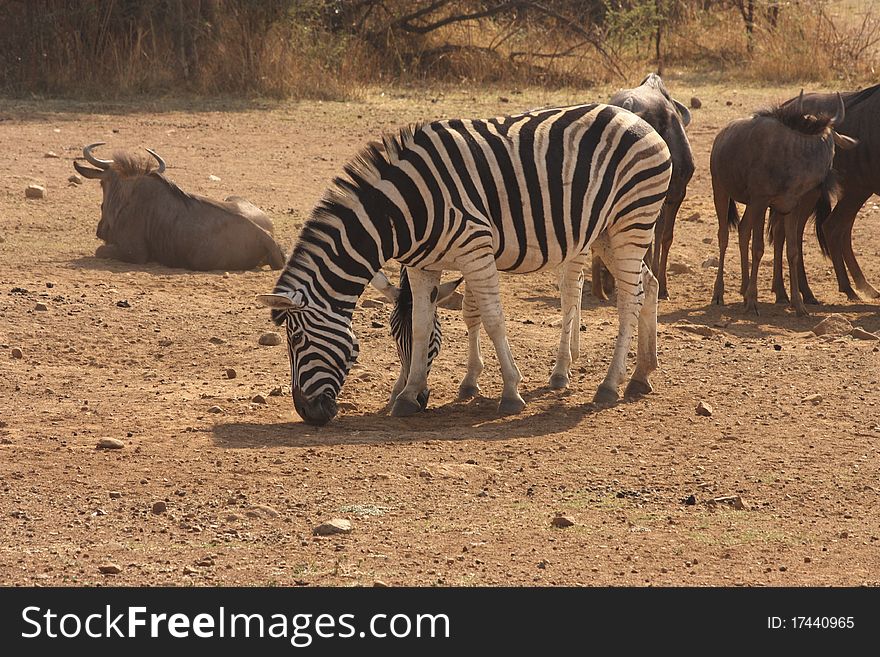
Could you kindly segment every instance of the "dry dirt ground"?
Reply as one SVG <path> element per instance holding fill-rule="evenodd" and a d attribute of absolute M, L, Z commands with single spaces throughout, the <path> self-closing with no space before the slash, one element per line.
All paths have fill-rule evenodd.
<path fill-rule="evenodd" d="M 668 83 L 677 98 L 701 97 L 690 131 L 698 168 L 679 218 L 671 262 L 688 267 L 670 277 L 671 301 L 660 302 L 659 369 L 651 396 L 601 411 L 589 403 L 607 368 L 617 324 L 615 307 L 584 294 L 582 355 L 566 393 L 547 388 L 557 337 L 558 300 L 554 273 L 504 278 L 503 293 L 513 351 L 524 376 L 525 412 L 512 418 L 495 415 L 500 386 L 497 362 L 484 336 L 483 398 L 462 404 L 454 398 L 465 363 L 464 326 L 455 312 L 443 311 L 446 343 L 431 376 L 431 408 L 418 418 L 391 419 L 384 404 L 398 370 L 387 327 L 389 308 L 369 289 L 354 319 L 362 356 L 342 390 L 343 412 L 324 429 L 302 424 L 292 408 L 285 346 L 259 346 L 259 335 L 274 328 L 252 295 L 270 290 L 277 274 L 271 271 L 193 273 L 94 258 L 101 194 L 97 183 L 68 184 L 73 160 L 89 142 L 107 141 L 106 150 L 155 148 L 169 163 L 167 175 L 185 189 L 210 196 L 243 195 L 268 212 L 285 249 L 341 165 L 367 140 L 408 121 L 455 116 L 493 116 L 537 106 L 607 99 L 613 88 L 583 92 L 368 90 L 360 102 L 243 103 L 176 101 L 91 104 L 3 101 L 0 112 L 0 581 L 5 585 L 501 585 L 749 586 L 880 585 L 880 355 L 876 341 L 810 337 L 809 329 L 833 311 L 870 331 L 880 331 L 879 301 L 847 302 L 810 236 L 805 257 L 813 288 L 824 304 L 805 319 L 771 301 L 769 256 L 761 272 L 759 317 L 743 315 L 734 237 L 725 308 L 709 304 L 715 270 L 701 264 L 718 251 L 708 169 L 710 142 L 721 125 L 799 89 L 701 87 L 670 76 Z M 869 279 L 880 285 L 880 241 L 875 197 L 856 222 L 856 245 Z M 314 526 L 333 517 L 351 520 L 351 534 L 315 537 Z M 24 188 L 34 182 L 47 186 L 46 199 L 25 200 Z M 124 441 L 122 450 L 95 449 L 104 437 Z M 567 514 L 574 526 L 553 527 L 556 512 Z M 710 418 L 694 413 L 700 400 L 715 409 Z M 744 509 L 711 499 L 740 496 Z M 106 562 L 120 566 L 118 575 L 98 572 Z"/>

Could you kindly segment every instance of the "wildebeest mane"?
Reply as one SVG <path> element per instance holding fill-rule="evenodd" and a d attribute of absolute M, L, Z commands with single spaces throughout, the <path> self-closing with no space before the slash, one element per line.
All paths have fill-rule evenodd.
<path fill-rule="evenodd" d="M 141 176 L 151 176 L 162 181 L 176 197 L 186 202 L 191 202 L 196 200 L 189 194 L 181 189 L 162 174 L 158 173 L 155 161 L 141 156 L 137 156 L 124 152 L 115 152 L 113 156 L 113 163 L 110 168 L 121 178 Z"/>
<path fill-rule="evenodd" d="M 864 89 L 845 99 L 845 106 L 847 110 L 851 109 L 874 95 L 880 88 L 880 84 L 878 84 Z"/>
<path fill-rule="evenodd" d="M 821 114 L 817 115 L 807 114 L 797 110 L 796 102 L 782 104 L 769 108 L 762 109 L 754 113 L 754 117 L 765 117 L 775 119 L 790 129 L 805 135 L 815 135 L 823 133 L 830 127 L 833 116 L 829 114 Z"/>

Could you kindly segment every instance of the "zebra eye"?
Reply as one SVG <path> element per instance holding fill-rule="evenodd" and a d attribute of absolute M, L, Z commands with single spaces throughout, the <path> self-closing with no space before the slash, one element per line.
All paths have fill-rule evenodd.
<path fill-rule="evenodd" d="M 300 332 L 291 332 L 288 337 L 291 345 L 293 346 L 297 346 L 302 343 L 304 338 L 304 334 Z"/>

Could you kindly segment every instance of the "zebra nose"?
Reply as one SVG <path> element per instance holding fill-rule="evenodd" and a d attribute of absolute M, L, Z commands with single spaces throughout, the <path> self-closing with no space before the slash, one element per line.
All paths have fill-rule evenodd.
<path fill-rule="evenodd" d="M 335 399 L 332 394 L 326 392 L 318 395 L 312 399 L 308 399 L 302 394 L 298 388 L 293 389 L 293 397 L 295 409 L 302 419 L 307 423 L 315 425 L 324 425 L 334 418 L 337 413 L 337 404 Z"/>

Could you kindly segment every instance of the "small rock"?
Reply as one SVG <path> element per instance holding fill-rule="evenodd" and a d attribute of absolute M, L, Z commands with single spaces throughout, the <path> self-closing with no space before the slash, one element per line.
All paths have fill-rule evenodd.
<path fill-rule="evenodd" d="M 551 526 L 558 528 L 565 528 L 573 526 L 576 523 L 568 516 L 559 513 L 554 516 L 551 522 Z"/>
<path fill-rule="evenodd" d="M 108 494 L 110 499 L 119 499 L 122 497 L 122 493 L 119 491 L 109 491 Z"/>
<path fill-rule="evenodd" d="M 702 263 L 701 268 L 717 268 L 719 265 L 719 258 L 716 256 L 711 256 Z"/>
<path fill-rule="evenodd" d="M 708 326 L 690 323 L 685 321 L 682 321 L 672 325 L 675 328 L 706 337 L 711 337 L 717 334 L 716 330 Z"/>
<path fill-rule="evenodd" d="M 237 377 L 237 373 L 235 369 L 231 368 L 227 368 L 225 371 L 226 377 L 228 379 L 234 379 Z"/>
<path fill-rule="evenodd" d="M 728 99 L 725 103 L 726 106 L 732 106 L 733 104 L 733 102 L 729 100 Z"/>
<path fill-rule="evenodd" d="M 346 519 L 332 519 L 321 524 L 314 528 L 313 534 L 318 535 L 330 535 L 342 533 L 345 534 L 352 532 L 352 526 L 350 521 Z"/>
<path fill-rule="evenodd" d="M 197 569 L 190 566 L 185 566 L 183 569 L 183 574 L 185 575 L 189 575 L 198 574 L 199 572 Z"/>
<path fill-rule="evenodd" d="M 713 414 L 713 408 L 707 403 L 701 400 L 697 405 L 695 410 L 697 415 L 709 417 Z"/>
<path fill-rule="evenodd" d="M 117 564 L 108 562 L 100 565 L 98 567 L 99 572 L 103 574 L 118 574 L 122 572 L 122 568 Z"/>
<path fill-rule="evenodd" d="M 245 515 L 250 518 L 276 518 L 280 516 L 279 512 L 270 506 L 259 504 L 253 504 L 245 509 Z"/>
<path fill-rule="evenodd" d="M 36 311 L 48 311 L 48 307 L 46 304 L 42 303 L 36 303 L 34 309 Z"/>
<path fill-rule="evenodd" d="M 371 321 L 371 327 L 373 328 L 380 329 L 378 328 L 383 328 L 386 326 L 381 322 L 379 322 L 375 320 Z"/>
<path fill-rule="evenodd" d="M 696 505 L 696 499 L 695 495 L 692 494 L 687 497 L 681 500 L 683 504 L 690 506 Z"/>
<path fill-rule="evenodd" d="M 96 446 L 96 449 L 120 449 L 125 447 L 125 443 L 121 440 L 113 438 L 104 438 L 99 440 Z"/>
<path fill-rule="evenodd" d="M 78 185 L 79 185 L 83 183 L 83 178 L 77 174 L 73 174 L 68 177 L 67 181 L 73 184 Z"/>
<path fill-rule="evenodd" d="M 214 405 L 215 406 L 211 406 L 208 410 L 209 413 L 221 413 L 224 411 L 223 410 L 220 406 Z"/>
<path fill-rule="evenodd" d="M 212 174 L 208 176 L 208 180 L 212 182 L 220 182 L 221 178 L 215 175 Z"/>
<path fill-rule="evenodd" d="M 251 398 L 251 402 L 257 404 L 266 404 L 268 403 L 265 397 L 261 394 L 256 394 Z"/>
<path fill-rule="evenodd" d="M 699 109 L 702 107 L 702 103 L 700 99 L 696 96 L 692 96 L 690 100 L 690 107 L 693 109 Z"/>
<path fill-rule="evenodd" d="M 283 395 L 283 392 L 282 387 L 278 386 L 271 389 L 269 393 L 269 396 L 273 396 L 274 397 Z"/>
<path fill-rule="evenodd" d="M 854 327 L 850 333 L 853 338 L 865 340 L 880 340 L 880 335 L 870 332 L 860 327 Z"/>
<path fill-rule="evenodd" d="M 58 154 L 53 151 L 48 151 L 44 154 L 44 158 L 51 159 L 59 159 L 60 157 Z"/>
<path fill-rule="evenodd" d="M 159 515 L 166 512 L 168 507 L 167 508 L 167 504 L 163 499 L 158 501 L 154 502 L 151 508 L 153 514 Z"/>
<path fill-rule="evenodd" d="M 510 99 L 504 96 L 500 96 L 498 100 L 502 103 L 509 103 L 510 101 Z"/>
<path fill-rule="evenodd" d="M 124 299 L 123 300 L 117 301 L 116 306 L 122 308 L 130 308 L 131 306 L 128 300 Z"/>
<path fill-rule="evenodd" d="M 227 342 L 223 339 L 215 336 L 211 336 L 208 341 L 213 344 L 218 345 L 226 344 L 224 343 Z"/>
<path fill-rule="evenodd" d="M 381 580 L 374 580 L 373 585 L 373 587 L 382 588 L 387 588 L 388 584 Z"/>
<path fill-rule="evenodd" d="M 386 304 L 380 300 L 368 299 L 364 299 L 361 303 L 362 308 L 381 308 Z"/>
<path fill-rule="evenodd" d="M 276 346 L 281 344 L 282 340 L 280 334 L 273 332 L 268 332 L 261 335 L 258 341 L 259 344 L 265 346 Z"/>
<path fill-rule="evenodd" d="M 804 403 L 810 403 L 817 404 L 821 402 L 823 398 L 821 394 L 817 393 L 803 398 L 802 401 Z"/>
<path fill-rule="evenodd" d="M 337 402 L 337 408 L 340 410 L 352 412 L 358 412 L 358 406 L 352 402 L 348 401 Z"/>
<path fill-rule="evenodd" d="M 710 499 L 706 503 L 709 505 L 726 504 L 738 510 L 745 510 L 747 508 L 742 499 L 738 494 L 733 496 L 723 496 Z"/>
<path fill-rule="evenodd" d="M 667 272 L 674 275 L 691 273 L 693 269 L 689 264 L 676 262 L 668 265 Z"/>
<path fill-rule="evenodd" d="M 846 335 L 851 333 L 853 329 L 852 324 L 844 317 L 838 314 L 831 314 L 813 327 L 812 332 L 817 336 L 829 335 L 838 336 Z"/>
<path fill-rule="evenodd" d="M 21 349 L 17 347 L 13 347 L 11 350 L 11 357 L 15 359 L 22 359 L 23 357 L 23 353 Z"/>
<path fill-rule="evenodd" d="M 166 347 L 170 346 L 173 342 L 170 338 L 160 338 L 158 345 L 162 347 Z"/>
<path fill-rule="evenodd" d="M 25 192 L 25 197 L 31 199 L 43 199 L 46 195 L 46 191 L 45 187 L 38 185 L 33 184 L 26 187 Z"/>
<path fill-rule="evenodd" d="M 213 557 L 207 556 L 198 561 L 195 565 L 201 567 L 212 567 L 215 565 L 215 561 Z"/>

